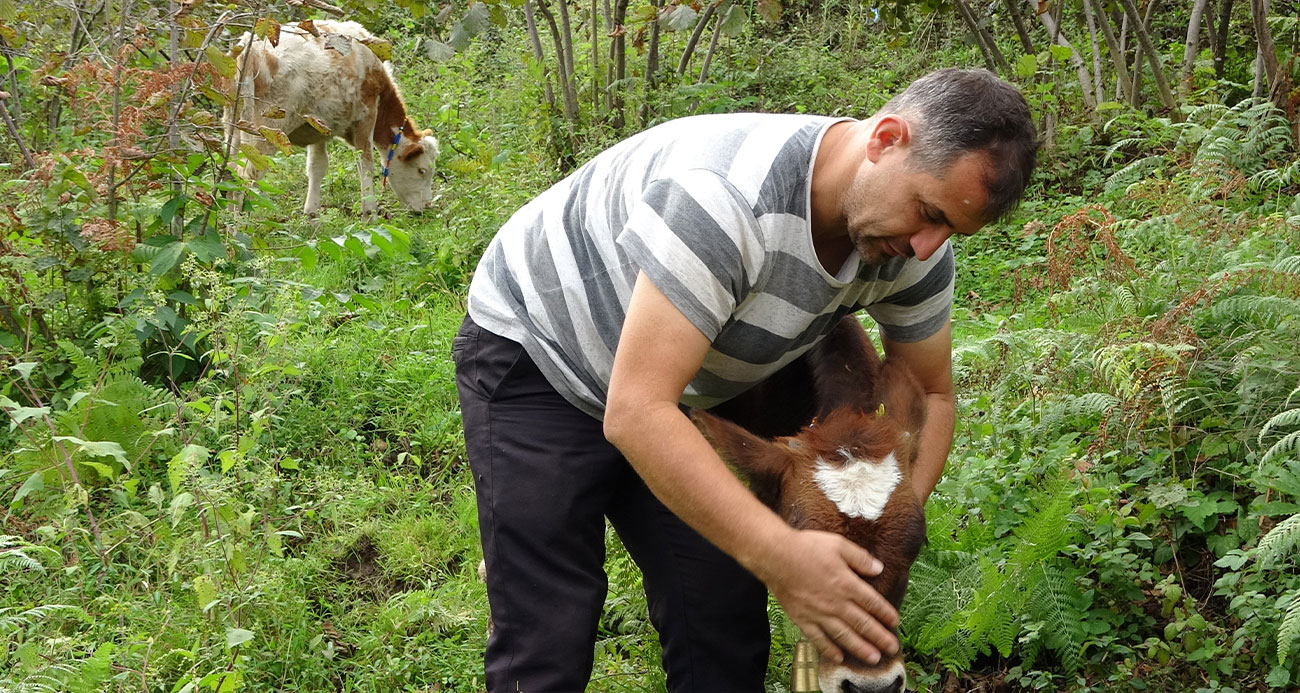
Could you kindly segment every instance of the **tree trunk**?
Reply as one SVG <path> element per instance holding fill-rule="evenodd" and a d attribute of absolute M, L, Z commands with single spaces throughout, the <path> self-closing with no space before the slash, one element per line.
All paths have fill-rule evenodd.
<path fill-rule="evenodd" d="M 1088 111 L 1094 110 L 1097 104 L 1094 98 L 1093 91 L 1094 91 L 1088 69 L 1079 54 L 1061 32 L 1059 25 L 1049 12 L 1045 12 L 1037 16 L 1055 44 L 1068 48 L 1071 54 L 1071 64 L 1075 67 L 1085 105 Z"/>
<path fill-rule="evenodd" d="M 1266 77 L 1268 85 L 1268 98 L 1285 114 L 1292 127 L 1292 141 L 1293 145 L 1300 141 L 1300 127 L 1289 98 L 1292 88 L 1289 76 L 1277 59 L 1276 49 L 1267 20 L 1268 7 L 1267 0 L 1250 0 L 1251 15 L 1258 42 L 1258 70 L 1264 74 L 1258 80 L 1262 83 Z"/>
<path fill-rule="evenodd" d="M 989 34 L 979 26 L 979 19 L 972 8 L 963 0 L 953 0 L 958 12 L 983 54 L 987 67 L 990 71 L 999 72 L 1004 76 L 1010 74 L 1010 69 L 1006 60 Z"/>
<path fill-rule="evenodd" d="M 706 82 L 710 65 L 719 43 L 722 30 L 723 22 L 727 17 L 727 13 L 725 12 L 718 15 L 718 18 L 715 22 L 709 46 L 702 60 L 701 72 L 698 79 L 697 84 L 702 84 Z M 730 6 L 727 11 L 735 11 L 735 6 Z"/>
<path fill-rule="evenodd" d="M 537 27 L 534 9 L 532 0 L 525 0 L 524 6 L 527 31 L 531 47 L 535 58 L 543 70 L 542 79 L 546 101 L 552 112 L 555 110 L 556 104 L 555 96 L 550 79 L 550 71 L 546 63 L 543 49 Z"/>
<path fill-rule="evenodd" d="M 1131 94 L 1133 89 L 1122 47 L 1117 40 L 1111 25 L 1111 21 L 1100 0 L 1084 0 L 1085 3 L 1093 5 L 1098 25 L 1109 50 L 1116 73 L 1118 85 L 1117 100 L 1124 98 Z"/>
<path fill-rule="evenodd" d="M 590 19 L 591 60 L 592 86 L 592 99 L 593 119 L 601 110 L 601 97 L 603 90 L 601 82 L 601 75 L 599 51 L 599 35 L 600 24 L 597 20 L 598 0 L 591 0 Z"/>
<path fill-rule="evenodd" d="M 1012 20 L 1025 53 L 1031 55 L 1036 53 L 1031 38 L 1015 0 L 1003 0 L 1005 6 Z"/>
<path fill-rule="evenodd" d="M 1191 16 L 1189 17 L 1183 61 L 1180 72 L 1179 85 L 1179 95 L 1182 100 L 1186 101 L 1191 92 L 1195 61 L 1199 51 L 1199 40 L 1200 28 L 1208 0 L 1192 0 Z"/>
<path fill-rule="evenodd" d="M 626 124 L 624 111 L 625 105 L 626 53 L 625 46 L 626 40 L 625 23 L 628 0 L 616 0 L 613 10 L 612 21 L 612 31 L 614 35 L 610 45 L 610 55 L 613 73 L 610 82 L 607 101 L 611 125 L 615 134 L 620 134 Z"/>
<path fill-rule="evenodd" d="M 571 41 L 566 41 L 562 38 L 560 28 L 557 23 L 545 0 L 541 0 L 537 7 L 548 25 L 557 54 L 556 64 L 557 68 L 557 75 L 563 100 L 563 113 L 566 121 L 572 126 L 577 126 L 579 115 L 579 109 L 573 77 L 571 71 L 572 59 L 566 59 L 566 46 L 571 47 Z M 560 4 L 563 8 L 565 0 L 561 0 Z"/>
<path fill-rule="evenodd" d="M 1177 122 L 1181 122 L 1182 118 L 1164 72 L 1159 53 L 1155 51 L 1145 24 L 1140 18 L 1132 0 L 1119 0 L 1133 25 L 1134 32 L 1138 39 L 1141 51 L 1145 54 L 1153 75 L 1161 101 L 1165 108 L 1171 111 L 1171 118 Z"/>
<path fill-rule="evenodd" d="M 699 16 L 696 24 L 687 42 L 679 61 L 677 73 L 680 76 L 684 75 L 688 66 L 689 61 L 698 44 L 698 42 L 708 22 L 716 12 L 717 7 L 717 3 L 710 3 Z"/>
<path fill-rule="evenodd" d="M 1100 103 L 1105 100 L 1103 89 L 1104 82 L 1102 73 L 1100 48 L 1097 36 L 1097 27 L 1091 5 L 1087 0 L 1083 0 L 1082 5 L 1089 36 L 1093 62 L 1093 75 L 1096 101 Z"/>
<path fill-rule="evenodd" d="M 650 36 L 647 47 L 647 57 L 644 84 L 645 85 L 643 102 L 640 110 L 639 119 L 643 128 L 648 126 L 652 112 L 650 105 L 652 96 L 657 85 L 657 74 L 659 67 L 659 31 L 658 16 L 663 4 L 663 0 L 651 0 L 652 5 L 655 9 L 655 18 L 651 21 Z"/>
<path fill-rule="evenodd" d="M 1222 0 L 1218 15 L 1218 28 L 1216 32 L 1217 39 L 1214 44 L 1213 54 L 1215 76 L 1219 79 L 1223 79 L 1226 59 L 1226 45 L 1228 41 L 1231 16 L 1234 0 Z"/>

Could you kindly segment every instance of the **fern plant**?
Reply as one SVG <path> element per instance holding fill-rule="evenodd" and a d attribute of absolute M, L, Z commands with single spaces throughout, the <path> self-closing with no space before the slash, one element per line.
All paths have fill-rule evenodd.
<path fill-rule="evenodd" d="M 1289 561 L 1297 555 L 1297 545 L 1300 541 L 1300 514 L 1295 514 L 1279 523 L 1263 537 L 1255 550 L 1257 565 L 1262 569 L 1272 568 Z M 1262 445 L 1276 431 L 1291 428 L 1295 429 L 1280 438 L 1267 449 L 1260 461 L 1261 466 L 1284 457 L 1291 457 L 1293 465 L 1300 461 L 1300 406 L 1277 413 L 1263 426 L 1257 438 Z M 1276 638 L 1276 650 L 1279 663 L 1285 664 L 1292 651 L 1296 639 L 1300 634 L 1300 589 L 1288 595 Z M 1296 387 L 1287 398 L 1288 404 L 1293 397 L 1300 396 L 1300 387 Z"/>
<path fill-rule="evenodd" d="M 993 537 L 988 523 L 975 518 L 962 526 L 959 516 L 971 517 L 964 508 L 939 501 L 930 532 L 931 544 L 912 566 L 908 600 L 903 604 L 903 630 L 916 650 L 937 655 L 958 671 L 968 668 L 980 653 L 1011 657 L 1018 641 L 1025 644 L 1019 655 L 1027 663 L 1032 663 L 1044 646 L 1056 654 L 1071 673 L 1081 670 L 1088 599 L 1076 581 L 1075 571 L 1059 554 L 1077 539 L 1077 531 L 1071 520 L 1074 498 L 1072 482 L 1063 474 L 1052 479 L 1030 498 L 1031 512 L 1006 537 Z M 1042 637 L 1025 637 L 1032 630 Z"/>

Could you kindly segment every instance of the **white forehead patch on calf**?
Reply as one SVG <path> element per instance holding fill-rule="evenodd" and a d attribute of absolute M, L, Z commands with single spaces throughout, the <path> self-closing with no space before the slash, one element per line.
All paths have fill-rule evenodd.
<path fill-rule="evenodd" d="M 814 475 L 814 480 L 825 496 L 845 515 L 875 521 L 882 515 L 889 498 L 903 478 L 893 451 L 882 460 L 876 461 L 855 459 L 847 449 L 839 449 L 846 462 L 841 466 L 834 466 L 818 458 Z"/>

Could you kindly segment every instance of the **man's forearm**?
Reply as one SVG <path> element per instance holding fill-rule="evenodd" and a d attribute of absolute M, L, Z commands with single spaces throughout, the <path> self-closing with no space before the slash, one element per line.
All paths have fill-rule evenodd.
<path fill-rule="evenodd" d="M 927 399 L 927 419 L 921 434 L 921 443 L 916 463 L 912 473 L 912 482 L 918 499 L 923 505 L 940 479 L 952 446 L 955 423 L 955 405 L 953 396 L 946 394 L 928 394 Z"/>

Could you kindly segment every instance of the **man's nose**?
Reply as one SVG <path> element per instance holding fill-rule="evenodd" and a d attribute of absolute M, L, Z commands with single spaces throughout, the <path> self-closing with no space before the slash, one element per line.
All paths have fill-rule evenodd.
<path fill-rule="evenodd" d="M 946 229 L 928 228 L 912 235 L 909 239 L 909 243 L 913 256 L 922 261 L 927 260 L 946 242 L 952 233 Z"/>

